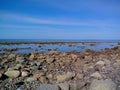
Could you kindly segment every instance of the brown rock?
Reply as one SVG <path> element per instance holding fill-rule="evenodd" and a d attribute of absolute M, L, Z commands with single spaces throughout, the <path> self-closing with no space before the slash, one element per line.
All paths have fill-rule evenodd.
<path fill-rule="evenodd" d="M 57 78 L 57 82 L 62 82 L 67 81 L 71 79 L 75 76 L 75 73 L 69 72 L 65 73 L 67 74 L 62 75 L 58 75 Z"/>

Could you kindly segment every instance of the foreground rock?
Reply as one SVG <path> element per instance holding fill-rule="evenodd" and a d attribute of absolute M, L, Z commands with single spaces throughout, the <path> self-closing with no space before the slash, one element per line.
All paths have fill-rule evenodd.
<path fill-rule="evenodd" d="M 21 73 L 17 70 L 9 70 L 11 71 L 6 71 L 5 74 L 7 76 L 10 78 L 15 78 L 19 76 L 20 74 Z"/>
<path fill-rule="evenodd" d="M 111 80 L 93 80 L 90 86 L 90 90 L 116 90 L 116 84 Z"/>

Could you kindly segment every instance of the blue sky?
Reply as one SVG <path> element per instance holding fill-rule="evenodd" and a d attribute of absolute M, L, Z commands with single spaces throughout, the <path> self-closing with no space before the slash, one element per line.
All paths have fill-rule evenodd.
<path fill-rule="evenodd" d="M 119 39 L 120 37 L 120 0 L 0 0 L 0 39 Z"/>

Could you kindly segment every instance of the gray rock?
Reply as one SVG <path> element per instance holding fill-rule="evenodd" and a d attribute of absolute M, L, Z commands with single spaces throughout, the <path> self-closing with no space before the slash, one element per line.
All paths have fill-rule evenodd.
<path fill-rule="evenodd" d="M 85 86 L 85 82 L 79 81 L 74 81 L 74 83 L 70 83 L 70 90 L 80 90 Z"/>
<path fill-rule="evenodd" d="M 116 90 L 116 84 L 111 80 L 93 80 L 90 86 L 90 89 L 88 90 Z"/>
<path fill-rule="evenodd" d="M 61 90 L 69 90 L 70 86 L 69 83 L 65 82 L 66 83 L 62 83 L 58 84 Z"/>
<path fill-rule="evenodd" d="M 6 70 L 5 75 L 11 78 L 15 78 L 19 76 L 20 74 L 21 73 L 17 70 L 9 70 L 11 71 L 7 71 Z"/>
<path fill-rule="evenodd" d="M 52 85 L 50 84 L 41 84 L 39 88 L 36 90 L 60 90 L 57 84 Z"/>

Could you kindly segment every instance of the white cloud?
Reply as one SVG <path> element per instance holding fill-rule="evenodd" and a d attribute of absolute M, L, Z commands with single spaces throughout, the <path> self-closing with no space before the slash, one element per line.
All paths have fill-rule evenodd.
<path fill-rule="evenodd" d="M 70 18 L 66 19 L 58 20 L 60 19 L 56 20 L 58 19 L 54 20 L 56 19 L 45 19 L 30 17 L 22 15 L 15 14 L 11 13 L 13 14 L 9 13 L 1 13 L 0 15 L 0 19 L 3 21 L 18 22 L 30 24 L 41 24 L 39 25 L 43 24 L 47 25 L 45 24 L 50 25 L 65 25 L 72 26 L 70 25 L 75 26 L 88 26 L 103 27 L 109 27 L 113 26 L 114 27 L 118 27 L 119 25 L 119 23 L 116 24 L 115 22 L 111 22 L 102 20 L 90 20 L 92 21 L 88 20 L 84 21 L 80 20 L 82 21 L 78 20 L 73 20 L 75 21 L 68 19 Z"/>

